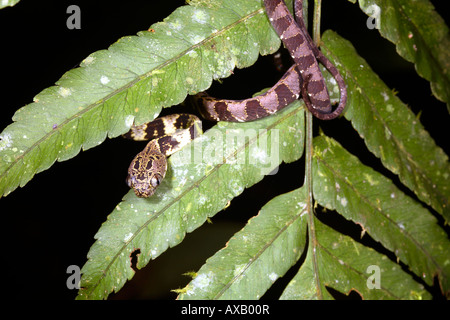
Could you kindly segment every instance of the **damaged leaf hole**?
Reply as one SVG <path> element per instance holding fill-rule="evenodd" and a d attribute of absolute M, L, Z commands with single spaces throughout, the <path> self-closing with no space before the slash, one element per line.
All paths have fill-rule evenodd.
<path fill-rule="evenodd" d="M 326 285 L 326 290 L 330 293 L 333 298 L 337 300 L 363 300 L 362 296 L 361 295 L 357 290 L 353 289 L 352 289 L 346 294 L 339 291 L 331 287 L 327 286 Z"/>
<path fill-rule="evenodd" d="M 141 252 L 139 248 L 136 248 L 131 252 L 130 257 L 130 266 L 134 272 L 136 272 L 138 271 L 137 264 L 138 258 Z"/>

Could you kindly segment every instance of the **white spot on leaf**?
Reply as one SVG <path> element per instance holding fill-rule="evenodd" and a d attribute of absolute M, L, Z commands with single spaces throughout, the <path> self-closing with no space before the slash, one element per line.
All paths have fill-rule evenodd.
<path fill-rule="evenodd" d="M 204 290 L 209 286 L 212 281 L 214 277 L 213 273 L 209 272 L 208 274 L 200 274 L 195 277 L 192 281 L 187 291 L 186 292 L 187 296 L 193 294 L 195 290 L 200 289 L 200 290 Z"/>
<path fill-rule="evenodd" d="M 58 91 L 58 94 L 64 98 L 65 98 L 71 95 L 72 93 L 70 88 L 60 87 Z"/>
<path fill-rule="evenodd" d="M 273 273 L 269 274 L 269 279 L 273 282 L 274 282 L 278 279 L 278 275 L 276 273 L 272 272 Z"/>
<path fill-rule="evenodd" d="M 124 242 L 127 242 L 132 238 L 133 234 L 132 232 L 128 233 L 127 233 L 124 238 Z"/>
<path fill-rule="evenodd" d="M 336 191 L 339 192 L 340 190 L 340 186 L 338 182 L 336 182 L 335 185 Z"/>
<path fill-rule="evenodd" d="M 101 76 L 100 81 L 101 83 L 105 85 L 109 83 L 110 81 L 110 79 L 106 76 Z"/>
<path fill-rule="evenodd" d="M 95 59 L 94 57 L 90 56 L 86 58 L 82 61 L 82 64 L 86 66 L 92 64 Z"/>
<path fill-rule="evenodd" d="M 12 142 L 11 137 L 9 134 L 4 134 L 6 135 L 0 136 L 0 151 L 10 147 Z"/>
<path fill-rule="evenodd" d="M 134 120 L 134 116 L 132 115 L 127 115 L 129 116 L 126 116 L 125 121 L 125 125 L 128 129 L 129 128 L 133 125 Z"/>
<path fill-rule="evenodd" d="M 198 23 L 202 24 L 206 23 L 208 18 L 208 14 L 204 11 L 199 9 L 200 10 L 195 10 L 192 17 L 194 21 L 198 22 Z"/>

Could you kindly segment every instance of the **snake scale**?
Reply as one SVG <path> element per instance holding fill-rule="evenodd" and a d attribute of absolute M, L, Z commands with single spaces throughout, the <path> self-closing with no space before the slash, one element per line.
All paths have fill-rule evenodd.
<path fill-rule="evenodd" d="M 322 53 L 314 44 L 306 29 L 303 20 L 303 0 L 294 0 L 294 7 L 295 20 L 290 13 L 283 0 L 264 0 L 266 12 L 272 25 L 290 54 L 294 63 L 278 82 L 271 88 L 264 93 L 252 98 L 241 100 L 229 100 L 212 98 L 205 93 L 198 93 L 196 98 L 200 113 L 205 119 L 216 121 L 247 122 L 268 116 L 276 112 L 302 96 L 308 110 L 316 117 L 323 120 L 331 120 L 340 115 L 345 106 L 347 98 L 346 85 L 338 70 Z M 167 169 L 167 162 L 166 157 L 182 148 L 199 134 L 201 125 L 199 120 L 196 116 L 187 114 L 176 114 L 156 119 L 151 123 L 133 127 L 124 137 L 136 140 L 147 140 L 158 137 L 148 143 L 144 150 L 137 154 L 131 163 L 128 170 L 127 183 L 134 191 L 137 196 L 146 198 L 152 195 L 164 177 Z M 319 61 L 332 75 L 338 84 L 340 92 L 340 100 L 338 105 L 333 111 L 324 78 L 318 66 Z"/>

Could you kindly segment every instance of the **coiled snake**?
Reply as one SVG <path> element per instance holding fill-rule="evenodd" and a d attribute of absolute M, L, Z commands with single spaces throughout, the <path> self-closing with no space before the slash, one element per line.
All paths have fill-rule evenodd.
<path fill-rule="evenodd" d="M 344 109 L 347 98 L 346 85 L 338 70 L 321 52 L 314 44 L 305 27 L 303 20 L 303 0 L 294 0 L 295 20 L 288 10 L 283 0 L 264 0 L 266 12 L 272 25 L 292 57 L 294 64 L 274 86 L 264 93 L 258 96 L 243 100 L 228 100 L 211 98 L 204 93 L 197 94 L 196 98 L 201 106 L 200 113 L 206 119 L 216 121 L 247 122 L 271 115 L 297 99 L 301 95 L 308 110 L 316 117 L 323 120 L 330 120 L 336 118 Z M 165 175 L 167 167 L 166 157 L 182 148 L 199 134 L 200 121 L 196 116 L 187 114 L 178 114 L 160 118 L 150 123 L 139 126 L 133 126 L 125 136 L 135 140 L 146 140 L 160 136 L 150 141 L 144 149 L 132 161 L 128 170 L 127 184 L 132 188 L 138 197 L 149 197 L 153 194 Z M 338 106 L 333 111 L 323 76 L 319 68 L 318 62 L 322 63 L 335 79 L 339 86 L 340 92 L 340 100 Z"/>

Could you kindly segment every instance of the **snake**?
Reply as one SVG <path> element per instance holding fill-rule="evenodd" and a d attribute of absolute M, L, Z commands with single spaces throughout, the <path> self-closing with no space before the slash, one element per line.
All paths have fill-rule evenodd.
<path fill-rule="evenodd" d="M 286 6 L 284 0 L 264 0 L 265 10 L 271 24 L 291 56 L 294 63 L 274 86 L 263 93 L 254 97 L 240 100 L 218 99 L 210 96 L 205 92 L 198 93 L 195 97 L 196 104 L 202 117 L 207 120 L 216 121 L 243 122 L 253 121 L 270 115 L 282 109 L 302 96 L 306 107 L 316 118 L 323 120 L 330 120 L 339 116 L 345 108 L 347 97 L 346 84 L 336 67 L 327 59 L 314 43 L 306 29 L 303 18 L 303 0 L 294 0 L 294 18 Z M 127 183 L 138 197 L 145 198 L 152 196 L 163 179 L 167 170 L 167 157 L 182 148 L 201 133 L 201 121 L 197 116 L 190 114 L 175 114 L 159 118 L 149 123 L 137 126 L 133 125 L 124 137 L 135 140 L 151 140 L 142 151 L 135 156 L 128 169 Z M 340 97 L 338 105 L 333 109 L 323 75 L 319 68 L 319 62 L 329 71 L 339 85 Z"/>

